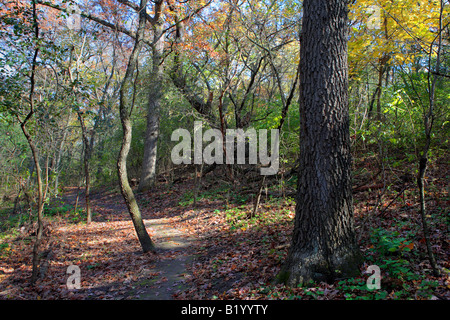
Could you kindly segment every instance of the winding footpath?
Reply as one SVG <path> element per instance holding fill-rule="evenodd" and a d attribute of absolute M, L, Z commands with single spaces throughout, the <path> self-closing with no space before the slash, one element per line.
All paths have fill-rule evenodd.
<path fill-rule="evenodd" d="M 149 280 L 142 281 L 134 285 L 134 289 L 127 294 L 127 299 L 138 300 L 172 300 L 175 293 L 186 288 L 184 285 L 184 280 L 187 273 L 187 266 L 193 261 L 194 256 L 191 252 L 193 239 L 183 232 L 173 227 L 170 218 L 152 218 L 147 215 L 144 218 L 144 223 L 154 243 L 155 243 L 158 260 L 144 272 L 152 275 Z M 126 207 L 120 194 L 102 191 L 91 194 L 91 206 L 108 210 L 111 214 L 118 213 L 126 213 Z M 75 204 L 77 192 L 75 187 L 64 195 L 65 203 Z M 78 206 L 81 207 L 85 205 L 84 196 L 80 193 L 79 198 Z"/>

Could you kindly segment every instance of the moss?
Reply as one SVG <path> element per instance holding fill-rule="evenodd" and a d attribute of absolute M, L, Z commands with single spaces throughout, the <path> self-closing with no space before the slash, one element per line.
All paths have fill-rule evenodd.
<path fill-rule="evenodd" d="M 285 284 L 285 286 L 288 282 L 291 274 L 290 272 L 285 270 L 281 270 L 277 275 L 275 279 L 274 280 L 274 284 Z"/>
<path fill-rule="evenodd" d="M 340 279 L 343 278 L 348 278 L 355 277 L 360 275 L 360 271 L 359 267 L 363 262 L 363 256 L 359 250 L 355 250 L 341 259 L 340 260 L 334 271 L 335 277 Z M 335 280 L 337 279 L 332 279 Z"/>
<path fill-rule="evenodd" d="M 299 268 L 293 273 L 292 269 L 285 267 L 279 272 L 274 282 L 280 284 L 284 284 L 288 286 L 294 287 L 298 286 L 307 287 L 313 286 L 317 283 L 324 282 L 331 283 L 338 279 L 342 279 L 354 277 L 360 275 L 360 271 L 359 267 L 364 259 L 358 249 L 350 252 L 336 252 L 333 260 L 330 264 L 323 255 L 317 255 L 297 261 Z"/>

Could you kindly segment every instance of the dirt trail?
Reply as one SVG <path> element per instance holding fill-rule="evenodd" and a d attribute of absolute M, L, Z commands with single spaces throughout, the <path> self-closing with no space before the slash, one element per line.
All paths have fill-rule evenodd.
<path fill-rule="evenodd" d="M 188 235 L 172 226 L 171 219 L 167 217 L 159 218 L 152 217 L 151 210 L 141 210 L 147 214 L 143 214 L 144 223 L 155 244 L 158 255 L 158 261 L 149 268 L 146 272 L 157 275 L 148 280 L 142 281 L 137 283 L 134 290 L 128 294 L 129 298 L 140 300 L 171 300 L 174 293 L 184 288 L 184 277 L 187 271 L 186 268 L 188 264 L 192 263 L 194 256 L 192 253 L 192 243 L 193 239 L 188 237 Z M 91 194 L 91 204 L 93 211 L 100 210 L 108 211 L 111 215 L 119 215 L 128 214 L 122 198 L 120 194 L 107 191 L 98 191 Z M 74 188 L 67 192 L 63 198 L 65 203 L 74 205 L 76 197 L 77 190 Z M 78 206 L 81 207 L 85 205 L 84 199 L 84 195 L 80 193 Z"/>
<path fill-rule="evenodd" d="M 149 272 L 159 272 L 159 275 L 144 285 L 144 288 L 138 288 L 136 298 L 142 300 L 171 300 L 174 293 L 184 289 L 184 276 L 186 273 L 186 266 L 193 261 L 193 256 L 190 249 L 192 240 L 179 230 L 171 227 L 169 219 L 163 218 L 162 219 L 144 220 L 146 226 L 151 234 L 156 246 L 159 257 L 159 261 L 155 265 Z"/>

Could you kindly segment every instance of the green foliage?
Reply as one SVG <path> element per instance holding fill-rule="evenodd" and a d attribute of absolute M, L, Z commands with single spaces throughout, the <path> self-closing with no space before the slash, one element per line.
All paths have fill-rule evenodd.
<path fill-rule="evenodd" d="M 58 217 L 64 219 L 73 223 L 85 223 L 87 219 L 87 216 L 85 212 L 84 208 L 77 208 L 77 210 L 71 205 L 66 204 L 59 206 L 46 206 L 44 209 L 44 215 L 48 217 Z M 92 218 L 94 218 L 96 214 L 95 212 L 92 212 Z"/>
<path fill-rule="evenodd" d="M 0 230 L 3 230 L 7 232 L 19 227 L 23 225 L 23 223 L 27 221 L 28 219 L 29 218 L 22 214 L 16 214 L 14 215 L 9 215 L 7 219 L 2 219 L 0 226 Z"/>
<path fill-rule="evenodd" d="M 408 237 L 414 237 L 414 231 L 406 232 L 407 236 L 402 236 L 397 230 L 401 230 L 407 226 L 408 222 L 394 221 L 395 227 L 392 231 L 381 228 L 374 228 L 371 233 L 369 238 L 370 244 L 369 249 L 366 253 L 366 261 L 379 267 L 382 273 L 381 278 L 381 290 L 368 290 L 365 278 L 352 278 L 339 281 L 336 288 L 342 292 L 347 300 L 382 300 L 387 298 L 388 296 L 393 299 L 411 299 L 413 294 L 417 294 L 418 297 L 426 299 L 430 298 L 434 289 L 437 285 L 437 282 L 427 280 L 425 274 L 421 274 L 414 270 L 413 266 L 409 260 L 412 256 L 413 241 L 408 239 Z"/>
<path fill-rule="evenodd" d="M 363 278 L 350 278 L 348 279 L 342 280 L 337 283 L 336 289 L 342 292 L 346 300 L 376 300 L 383 299 L 385 292 L 383 291 L 374 293 L 370 291 L 367 287 L 366 280 Z"/>
<path fill-rule="evenodd" d="M 192 191 L 186 191 L 182 196 L 178 204 L 180 206 L 185 207 L 190 205 L 193 204 L 194 198 L 194 192 Z"/>
<path fill-rule="evenodd" d="M 438 281 L 434 280 L 433 281 L 427 280 L 422 280 L 419 285 L 419 287 L 418 296 L 422 298 L 429 299 L 431 298 L 435 288 L 438 286 Z"/>
<path fill-rule="evenodd" d="M 243 194 L 239 192 L 234 191 L 230 186 L 224 185 L 199 192 L 197 195 L 197 202 L 206 199 L 213 201 L 226 201 L 227 204 L 241 205 L 245 204 L 249 202 L 251 196 L 247 194 Z M 179 204 L 181 206 L 188 206 L 193 204 L 194 198 L 194 190 L 189 190 L 184 193 L 180 199 Z"/>
<path fill-rule="evenodd" d="M 408 240 L 404 237 L 400 236 L 400 232 L 396 231 L 391 232 L 381 228 L 377 228 L 372 231 L 371 240 L 373 246 L 373 250 L 382 255 L 400 254 L 411 251 L 411 245 L 413 245 L 411 240 Z"/>
<path fill-rule="evenodd" d="M 234 230 L 239 229 L 244 230 L 248 228 L 251 223 L 255 221 L 257 217 L 250 218 L 254 221 L 250 221 L 247 216 L 248 210 L 247 206 L 242 205 L 242 206 L 235 207 L 224 211 L 225 216 L 227 221 L 230 226 L 230 230 Z"/>

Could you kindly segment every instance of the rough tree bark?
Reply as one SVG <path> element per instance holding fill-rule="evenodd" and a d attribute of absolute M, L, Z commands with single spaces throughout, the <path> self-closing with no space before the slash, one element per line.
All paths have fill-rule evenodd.
<path fill-rule="evenodd" d="M 164 25 L 163 14 L 167 7 L 172 11 L 178 11 L 177 6 L 170 1 L 156 0 L 155 5 L 154 16 L 146 19 L 150 22 L 153 29 L 153 41 L 151 45 L 152 53 L 152 70 L 149 85 L 149 95 L 147 121 L 147 126 L 145 136 L 143 161 L 138 191 L 144 192 L 154 186 L 156 181 L 157 154 L 158 150 L 158 143 L 160 127 L 160 113 L 164 89 L 164 50 L 165 38 L 167 30 L 164 29 Z M 191 16 L 199 12 L 211 3 L 211 0 L 204 5 L 196 10 L 190 15 L 183 19 L 176 18 L 177 36 L 177 40 L 179 37 L 179 27 Z M 120 0 L 118 1 L 124 3 L 124 1 Z"/>
<path fill-rule="evenodd" d="M 146 191 L 154 185 L 156 180 L 157 144 L 158 146 L 160 117 L 160 113 L 163 85 L 163 75 L 164 69 L 163 64 L 165 35 L 163 25 L 161 18 L 164 2 L 159 0 L 156 5 L 153 27 L 154 39 L 152 47 L 152 70 L 149 89 L 148 111 L 147 118 L 147 125 L 144 144 L 144 154 L 139 189 L 140 192 Z"/>
<path fill-rule="evenodd" d="M 300 163 L 295 224 L 291 245 L 287 259 L 279 275 L 279 281 L 294 286 L 312 281 L 329 281 L 359 274 L 359 265 L 361 257 L 356 241 L 353 222 L 353 211 L 351 181 L 351 160 L 349 130 L 347 45 L 347 2 L 339 0 L 304 0 L 303 5 L 304 10 L 301 43 L 300 90 L 301 133 L 300 144 Z"/>

